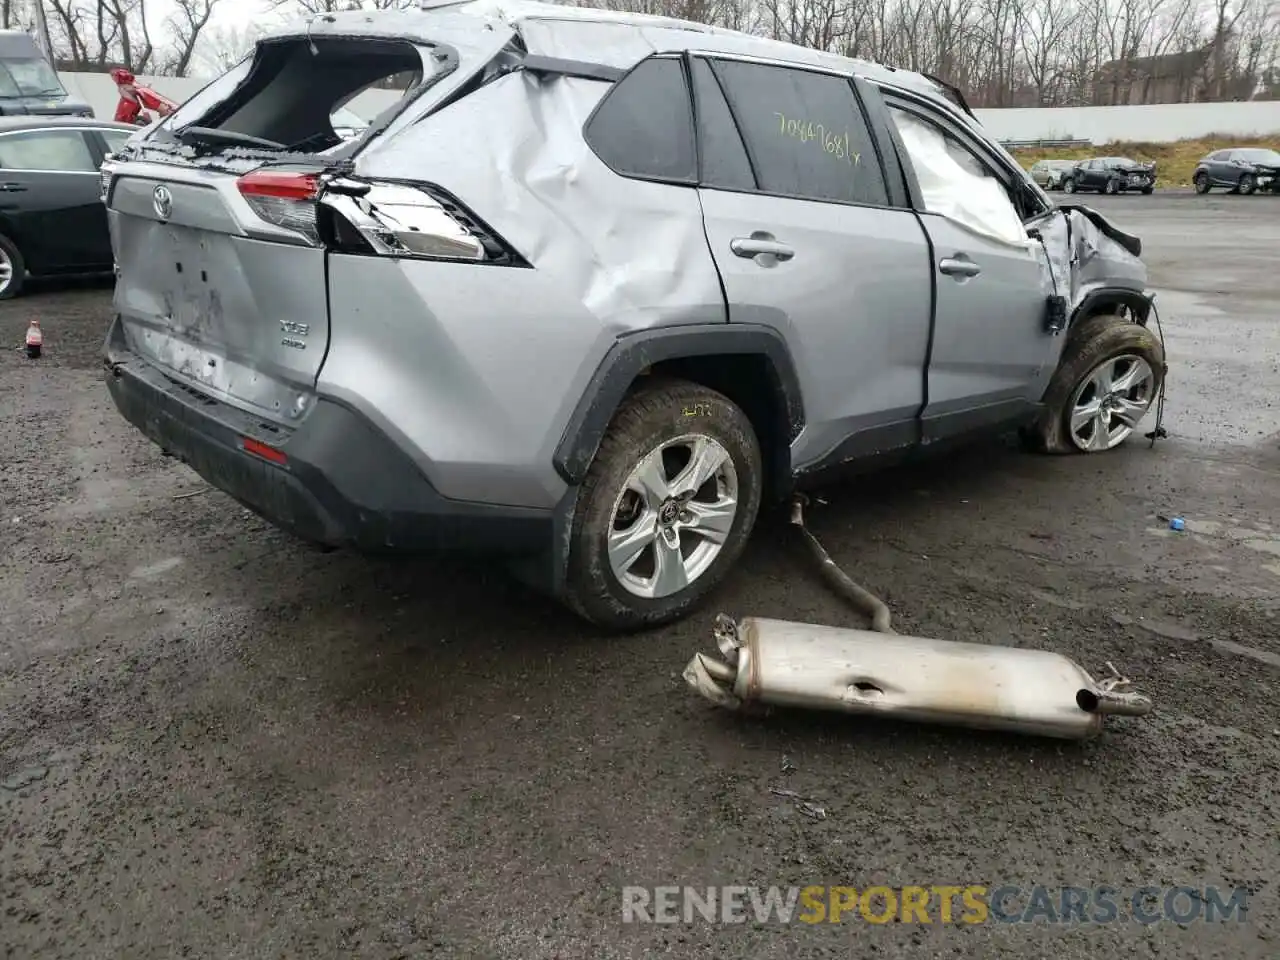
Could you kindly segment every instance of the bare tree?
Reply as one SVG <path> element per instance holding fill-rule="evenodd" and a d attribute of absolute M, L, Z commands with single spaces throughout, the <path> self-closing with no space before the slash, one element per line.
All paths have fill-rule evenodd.
<path fill-rule="evenodd" d="M 178 9 L 166 22 L 174 38 L 172 52 L 164 65 L 164 73 L 180 77 L 187 76 L 197 47 L 220 0 L 173 0 Z"/>
<path fill-rule="evenodd" d="M 1019 47 L 1030 83 L 1035 92 L 1036 106 L 1047 106 L 1062 103 L 1067 96 L 1067 86 L 1070 81 L 1068 59 L 1064 54 L 1071 34 L 1084 16 L 1081 7 L 1068 3 L 1047 2 L 1036 5 L 1027 13 L 1019 41 Z"/>
<path fill-rule="evenodd" d="M 561 0 L 570 4 L 629 10 L 706 23 L 935 75 L 959 87 L 974 106 L 1057 106 L 1280 95 L 1280 0 Z M 223 0 L 172 0 L 173 11 L 153 35 L 146 0 L 50 0 L 50 27 L 63 62 L 75 69 L 101 69 L 119 62 L 139 73 L 148 68 L 179 74 L 222 71 L 244 56 L 260 31 L 256 26 L 233 28 L 217 25 L 216 8 Z M 278 13 L 288 18 L 332 12 L 410 6 L 415 0 L 272 0 Z M 19 22 L 20 0 L 0 0 L 5 25 Z"/>

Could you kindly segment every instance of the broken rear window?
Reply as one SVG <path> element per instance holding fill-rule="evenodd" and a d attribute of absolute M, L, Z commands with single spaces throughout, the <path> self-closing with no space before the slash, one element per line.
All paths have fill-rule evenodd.
<path fill-rule="evenodd" d="M 393 40 L 294 38 L 262 43 L 254 59 L 233 69 L 228 75 L 197 96 L 200 110 L 181 109 L 165 128 L 183 141 L 215 146 L 244 147 L 317 154 L 343 143 L 342 132 L 334 130 L 334 115 L 359 94 L 374 90 L 387 100 L 401 99 L 422 83 L 424 76 L 432 77 L 433 48 Z M 436 56 L 442 71 L 447 72 L 452 59 Z"/>

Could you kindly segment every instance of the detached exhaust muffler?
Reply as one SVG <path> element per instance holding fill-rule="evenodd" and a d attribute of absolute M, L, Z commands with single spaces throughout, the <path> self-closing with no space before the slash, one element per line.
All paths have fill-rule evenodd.
<path fill-rule="evenodd" d="M 1101 732 L 1106 715 L 1143 716 L 1152 710 L 1150 698 L 1123 690 L 1130 684 L 1108 664 L 1114 676 L 1098 681 L 1068 657 L 1044 651 L 944 641 L 749 617 L 737 622 L 722 613 L 716 620 L 715 636 L 724 661 L 697 654 L 683 671 L 686 681 L 706 698 L 731 710 L 758 705 L 823 709 L 1023 733 L 1065 739 L 1085 739 Z"/>

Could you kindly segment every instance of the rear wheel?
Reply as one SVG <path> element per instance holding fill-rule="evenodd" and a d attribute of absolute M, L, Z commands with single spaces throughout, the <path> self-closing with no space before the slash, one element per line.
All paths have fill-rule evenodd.
<path fill-rule="evenodd" d="M 566 589 L 568 604 L 589 620 L 610 630 L 643 629 L 683 617 L 720 583 L 741 554 L 756 519 L 762 488 L 762 459 L 757 439 L 748 417 L 724 395 L 686 380 L 660 380 L 637 391 L 624 403 L 607 431 L 581 490 L 572 527 Z"/>
<path fill-rule="evenodd" d="M 1147 328 L 1122 316 L 1104 315 L 1088 319 L 1072 329 L 1061 360 L 1047 390 L 1040 419 L 1023 435 L 1033 448 L 1049 453 L 1096 453 L 1118 448 L 1135 430 L 1158 395 L 1163 381 L 1164 353 L 1159 341 Z"/>
<path fill-rule="evenodd" d="M 1256 178 L 1253 174 L 1245 173 L 1239 178 L 1239 192 L 1244 195 L 1252 195 L 1257 188 L 1257 183 Z"/>
<path fill-rule="evenodd" d="M 7 237 L 0 235 L 0 300 L 16 297 L 21 292 L 25 279 L 25 262 L 19 250 Z"/>

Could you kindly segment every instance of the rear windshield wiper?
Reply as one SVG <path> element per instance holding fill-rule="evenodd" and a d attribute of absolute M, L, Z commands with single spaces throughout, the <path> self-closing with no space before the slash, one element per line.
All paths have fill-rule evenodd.
<path fill-rule="evenodd" d="M 183 142 L 190 140 L 218 143 L 223 143 L 261 147 L 276 150 L 286 150 L 286 145 L 281 143 L 241 133 L 196 126 L 187 126 L 175 132 L 176 138 Z"/>

